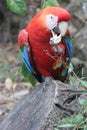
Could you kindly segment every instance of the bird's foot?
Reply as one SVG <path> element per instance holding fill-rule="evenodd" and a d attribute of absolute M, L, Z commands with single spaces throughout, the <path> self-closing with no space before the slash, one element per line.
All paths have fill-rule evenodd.
<path fill-rule="evenodd" d="M 43 85 L 43 90 L 45 90 L 47 86 L 51 85 L 50 84 L 50 80 L 52 80 L 52 78 L 50 77 L 46 77 L 44 82 Z"/>
<path fill-rule="evenodd" d="M 54 94 L 54 104 L 58 104 L 59 103 L 59 92 L 58 92 L 58 88 L 57 87 L 56 84 L 55 84 L 56 88 L 55 88 L 55 94 Z M 55 82 L 54 82 L 55 83 Z"/>

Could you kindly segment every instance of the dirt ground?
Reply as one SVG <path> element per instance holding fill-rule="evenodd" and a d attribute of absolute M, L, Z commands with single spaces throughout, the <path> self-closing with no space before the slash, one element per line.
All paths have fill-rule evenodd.
<path fill-rule="evenodd" d="M 0 123 L 3 120 L 8 113 L 21 98 L 28 93 L 30 88 L 31 88 L 31 85 L 27 82 L 26 82 L 21 74 L 21 66 L 20 68 L 21 61 L 21 57 L 19 51 L 19 49 L 17 43 L 13 44 L 7 43 L 1 43 L 0 46 Z"/>

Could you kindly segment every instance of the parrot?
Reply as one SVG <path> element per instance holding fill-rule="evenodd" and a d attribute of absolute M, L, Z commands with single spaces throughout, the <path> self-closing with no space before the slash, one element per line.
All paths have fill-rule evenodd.
<path fill-rule="evenodd" d="M 63 82 L 64 82 L 67 76 L 69 69 L 69 65 L 71 64 L 72 52 L 72 42 L 69 29 L 68 26 L 68 22 L 70 21 L 71 17 L 70 13 L 65 9 L 61 7 L 51 6 L 49 6 L 45 8 L 40 10 L 29 22 L 27 26 L 20 31 L 18 35 L 18 45 L 21 50 L 22 48 L 22 58 L 25 65 L 29 73 L 34 76 L 34 77 L 37 81 L 41 83 L 44 82 L 48 83 L 49 81 L 49 79 L 59 80 Z"/>

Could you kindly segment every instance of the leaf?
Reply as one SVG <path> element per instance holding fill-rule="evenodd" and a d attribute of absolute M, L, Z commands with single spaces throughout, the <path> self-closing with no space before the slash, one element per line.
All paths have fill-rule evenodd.
<path fill-rule="evenodd" d="M 60 130 L 58 128 L 54 128 L 54 130 Z"/>
<path fill-rule="evenodd" d="M 65 124 L 58 126 L 58 128 L 70 128 L 76 126 L 73 124 Z"/>
<path fill-rule="evenodd" d="M 59 6 L 59 4 L 57 0 L 44 0 L 44 2 L 42 4 L 42 8 L 44 8 L 48 6 Z"/>
<path fill-rule="evenodd" d="M 26 1 L 28 0 L 6 0 L 8 8 L 13 12 L 21 15 L 22 15 L 26 14 L 24 13 L 25 11 Z"/>
<path fill-rule="evenodd" d="M 87 81 L 79 79 L 80 83 L 85 87 L 87 87 Z"/>
<path fill-rule="evenodd" d="M 74 76 L 70 75 L 70 85 L 73 87 L 79 86 L 79 80 L 73 75 Z"/>
<path fill-rule="evenodd" d="M 81 123 L 81 121 L 82 123 L 84 118 L 83 115 L 79 113 L 77 116 L 76 114 L 76 118 L 77 122 Z"/>
<path fill-rule="evenodd" d="M 52 68 L 55 70 L 61 67 L 62 66 L 62 62 L 58 63 L 56 63 L 56 65 Z"/>
<path fill-rule="evenodd" d="M 75 85 L 76 86 L 76 85 L 79 85 L 80 82 L 82 86 L 87 87 L 87 81 L 81 79 L 74 73 L 74 71 L 73 71 L 73 76 L 70 77 L 70 81 L 71 81 L 71 83 L 75 84 L 76 83 L 76 85 Z M 73 81 L 75 81 L 73 82 Z M 74 82 L 76 82 L 74 83 Z M 71 84 L 72 85 L 72 84 Z M 74 85 L 73 86 L 74 86 Z"/>
<path fill-rule="evenodd" d="M 80 105 L 84 105 L 86 100 L 87 99 L 79 98 L 78 101 Z"/>
<path fill-rule="evenodd" d="M 84 128 L 84 130 L 87 130 L 87 125 L 85 125 Z"/>
<path fill-rule="evenodd" d="M 73 115 L 71 119 L 70 120 L 72 124 L 76 124 L 76 115 Z"/>
<path fill-rule="evenodd" d="M 36 82 L 35 78 L 27 69 L 24 63 L 22 65 L 22 73 L 26 80 L 27 79 L 32 85 L 33 86 L 35 86 Z"/>
<path fill-rule="evenodd" d="M 61 120 L 63 123 L 68 122 L 71 120 L 67 117 L 68 118 L 64 118 Z"/>

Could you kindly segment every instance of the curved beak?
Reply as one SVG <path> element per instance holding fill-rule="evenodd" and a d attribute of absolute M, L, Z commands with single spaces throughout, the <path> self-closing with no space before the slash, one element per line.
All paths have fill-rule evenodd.
<path fill-rule="evenodd" d="M 60 34 L 60 32 L 59 25 L 57 24 L 58 25 L 53 28 L 53 32 L 58 35 Z"/>

